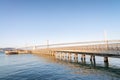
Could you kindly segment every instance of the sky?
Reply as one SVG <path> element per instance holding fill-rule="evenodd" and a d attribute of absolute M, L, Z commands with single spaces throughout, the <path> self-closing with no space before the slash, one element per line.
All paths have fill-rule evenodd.
<path fill-rule="evenodd" d="M 59 43 L 74 42 L 89 41 L 104 40 L 104 31 L 108 32 L 107 33 L 107 39 L 110 40 L 116 40 L 120 39 L 120 0 L 0 0 L 0 47 L 18 47 L 36 45 L 46 44 L 47 40 L 49 40 L 49 43 Z"/>

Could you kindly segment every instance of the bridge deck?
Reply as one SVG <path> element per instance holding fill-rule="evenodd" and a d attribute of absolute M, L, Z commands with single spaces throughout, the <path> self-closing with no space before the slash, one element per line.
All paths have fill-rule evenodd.
<path fill-rule="evenodd" d="M 55 51 L 59 53 L 59 52 L 63 53 L 67 53 L 80 54 L 93 55 L 100 56 L 104 56 L 111 57 L 120 58 L 120 54 L 116 54 L 104 53 L 95 53 L 85 52 L 81 52 L 77 51 L 79 52 L 75 51 Z"/>

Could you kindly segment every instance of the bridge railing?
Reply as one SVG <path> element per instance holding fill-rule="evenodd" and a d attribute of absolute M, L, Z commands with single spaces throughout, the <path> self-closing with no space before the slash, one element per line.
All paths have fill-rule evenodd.
<path fill-rule="evenodd" d="M 26 47 L 22 47 L 21 49 L 33 50 L 33 46 L 35 50 L 46 49 L 46 48 L 50 48 L 55 50 L 56 49 L 60 49 L 64 50 L 65 49 L 70 49 L 68 50 L 73 49 L 77 50 L 80 49 L 84 49 L 82 48 L 87 49 L 91 49 L 95 50 L 99 49 L 100 51 L 100 49 L 105 51 L 106 50 L 118 50 L 119 52 L 120 48 L 120 40 L 108 40 L 106 41 L 103 40 L 99 41 L 95 41 L 81 42 L 66 43 L 55 44 L 43 45 L 30 46 Z"/>

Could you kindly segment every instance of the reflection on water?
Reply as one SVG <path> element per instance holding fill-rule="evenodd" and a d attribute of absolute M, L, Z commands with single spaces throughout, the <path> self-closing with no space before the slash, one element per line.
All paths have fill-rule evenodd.
<path fill-rule="evenodd" d="M 94 69 L 101 70 L 109 72 L 111 72 L 118 75 L 119 77 L 120 73 L 120 65 L 116 63 L 116 67 L 115 67 L 111 65 L 109 67 L 109 63 L 105 62 L 103 62 L 103 64 L 97 60 L 99 64 L 97 64 L 96 60 L 94 59 L 93 61 L 85 60 L 81 60 L 80 62 L 79 57 L 76 61 L 76 59 L 70 60 L 64 57 L 65 58 L 54 57 L 50 57 L 52 56 L 48 57 L 50 56 L 41 56 L 44 57 L 49 60 L 55 62 L 68 66 L 70 66 L 67 64 L 71 63 L 70 64 L 76 67 L 78 67 L 78 66 L 82 68 L 84 68 L 84 67 L 88 69 Z M 120 61 L 118 58 L 118 63 Z M 39 56 L 41 55 L 36 55 Z M 99 57 L 98 58 L 99 60 Z M 101 66 L 100 64 L 101 63 Z"/>
<path fill-rule="evenodd" d="M 82 60 L 78 58 L 77 62 L 75 59 L 71 60 L 69 60 L 65 58 L 64 59 L 55 57 L 48 56 L 27 54 L 15 55 L 8 55 L 0 54 L 0 80 L 120 80 L 120 68 L 118 63 L 119 59 L 114 59 L 117 60 L 114 64 L 110 64 L 114 62 L 112 62 L 110 61 L 109 66 L 110 67 L 106 67 L 104 66 L 109 64 L 106 64 L 102 63 L 101 58 L 102 57 L 98 57 L 95 61 L 91 61 L 87 60 L 89 58 L 86 58 L 86 60 L 80 61 Z M 115 60 L 111 58 L 110 60 L 112 60 L 112 61 Z"/>

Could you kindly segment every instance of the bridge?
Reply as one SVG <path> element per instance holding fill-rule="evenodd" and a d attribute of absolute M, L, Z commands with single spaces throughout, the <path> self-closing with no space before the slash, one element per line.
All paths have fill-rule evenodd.
<path fill-rule="evenodd" d="M 99 41 L 95 41 L 81 42 L 66 43 L 54 44 L 48 44 L 47 42 L 47 45 L 43 45 L 31 46 L 21 48 L 19 48 L 24 50 L 30 52 L 34 54 L 39 54 L 44 55 L 55 56 L 61 58 L 66 58 L 70 60 L 73 58 L 76 60 L 78 60 L 78 55 L 81 55 L 81 60 L 84 61 L 85 61 L 86 57 L 86 55 L 90 55 L 90 61 L 95 61 L 95 56 L 100 56 L 104 57 L 103 60 L 104 58 L 104 62 L 108 62 L 108 57 L 111 57 L 120 58 L 120 40 L 103 40 Z"/>
<path fill-rule="evenodd" d="M 85 56 L 88 55 L 90 55 L 90 60 L 95 60 L 95 56 L 103 56 L 104 58 L 104 62 L 108 62 L 108 57 L 111 57 L 120 58 L 120 40 L 107 40 L 105 41 L 96 41 L 80 42 L 68 43 L 52 44 L 43 45 L 39 45 L 32 47 L 34 46 L 24 47 L 24 49 L 32 50 L 31 51 L 31 53 L 41 54 L 44 55 L 48 55 L 60 57 L 64 57 L 62 58 L 67 57 L 69 59 L 71 59 L 73 54 L 74 54 L 74 59 L 76 59 L 77 61 L 79 53 L 81 56 L 81 60 L 85 60 Z"/>

